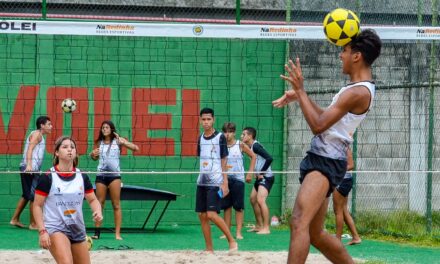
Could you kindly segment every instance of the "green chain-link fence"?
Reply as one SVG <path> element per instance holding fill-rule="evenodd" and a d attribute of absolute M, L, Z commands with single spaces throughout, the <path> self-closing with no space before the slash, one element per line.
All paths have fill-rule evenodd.
<path fill-rule="evenodd" d="M 114 0 L 77 0 L 73 1 L 67 0 L 23 0 L 19 1 L 0 1 L 1 18 L 65 19 L 125 20 L 144 21 L 190 22 L 235 23 L 283 23 L 287 20 L 296 23 L 320 23 L 328 11 L 338 7 L 348 8 L 359 14 L 364 24 L 413 25 L 431 25 L 431 16 L 436 12 L 436 0 L 401 1 L 389 3 L 389 1 L 330 1 L 282 0 L 274 1 L 262 0 L 258 1 L 242 0 L 218 1 L 171 0 L 167 1 L 139 0 L 122 1 Z"/>

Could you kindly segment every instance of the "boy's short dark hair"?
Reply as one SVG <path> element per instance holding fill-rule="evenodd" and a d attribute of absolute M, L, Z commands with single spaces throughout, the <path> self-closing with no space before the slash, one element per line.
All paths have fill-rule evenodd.
<path fill-rule="evenodd" d="M 47 116 L 39 116 L 36 121 L 36 128 L 39 129 L 40 129 L 42 125 L 45 125 L 49 120 L 50 122 L 50 118 Z"/>
<path fill-rule="evenodd" d="M 379 37 L 376 32 L 372 29 L 365 29 L 360 32 L 361 33 L 357 36 L 348 44 L 351 48 L 353 52 L 359 52 L 363 55 L 364 60 L 368 65 L 372 65 L 376 58 L 380 55 L 382 43 Z"/>
<path fill-rule="evenodd" d="M 214 110 L 210 108 L 203 108 L 200 112 L 200 116 L 202 116 L 204 114 L 211 114 L 213 118 L 214 116 Z"/>
<path fill-rule="evenodd" d="M 224 133 L 229 132 L 234 132 L 236 131 L 236 127 L 235 123 L 229 122 L 225 122 L 223 125 L 222 130 Z"/>
<path fill-rule="evenodd" d="M 252 127 L 246 127 L 242 130 L 245 131 L 247 131 L 248 134 L 251 135 L 252 138 L 255 139 L 257 134 L 256 129 Z"/>

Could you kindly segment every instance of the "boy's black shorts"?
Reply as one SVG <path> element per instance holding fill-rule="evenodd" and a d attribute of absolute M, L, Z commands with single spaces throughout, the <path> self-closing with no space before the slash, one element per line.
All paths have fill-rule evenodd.
<path fill-rule="evenodd" d="M 351 190 L 353 185 L 353 181 L 352 178 L 344 178 L 340 184 L 336 187 L 336 190 L 343 196 L 347 198 Z"/>
<path fill-rule="evenodd" d="M 197 212 L 201 212 L 214 211 L 218 213 L 220 213 L 221 205 L 221 199 L 218 194 L 220 187 L 216 186 L 197 186 L 196 197 L 196 204 L 195 211 Z"/>
<path fill-rule="evenodd" d="M 331 197 L 330 196 L 336 186 L 341 182 L 345 175 L 347 168 L 347 160 L 338 160 L 325 157 L 314 154 L 315 153 L 308 152 L 306 156 L 300 164 L 300 183 L 302 183 L 305 178 L 307 174 L 313 171 L 318 171 L 322 173 L 328 180 L 330 184 L 330 187 L 327 193 L 327 197 Z"/>
<path fill-rule="evenodd" d="M 229 194 L 222 199 L 221 203 L 221 207 L 223 210 L 232 207 L 237 211 L 241 211 L 244 210 L 244 200 L 245 186 L 244 182 L 232 178 L 228 178 L 228 182 Z"/>
<path fill-rule="evenodd" d="M 20 174 L 22 189 L 22 196 L 25 200 L 30 201 L 34 201 L 35 191 L 38 181 L 40 174 L 40 173 L 25 172 L 21 172 Z"/>
<path fill-rule="evenodd" d="M 261 186 L 265 187 L 267 190 L 269 194 L 274 182 L 274 176 L 270 177 L 264 177 L 260 179 L 257 178 L 254 184 L 254 187 L 257 192 L 258 192 L 258 187 Z"/>

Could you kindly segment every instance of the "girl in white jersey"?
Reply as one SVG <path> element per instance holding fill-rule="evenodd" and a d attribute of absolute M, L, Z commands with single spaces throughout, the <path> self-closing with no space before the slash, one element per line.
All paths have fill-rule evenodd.
<path fill-rule="evenodd" d="M 94 193 L 92 185 L 87 175 L 83 174 L 80 170 L 76 168 L 78 161 L 76 147 L 76 143 L 68 136 L 63 136 L 56 140 L 53 163 L 53 166 L 48 173 L 40 178 L 36 190 L 34 205 L 33 209 L 36 222 L 39 232 L 39 243 L 41 247 L 49 250 L 57 263 L 90 263 L 90 259 L 86 237 L 86 233 L 82 210 L 82 206 L 84 197 L 87 201 L 92 209 L 94 222 L 102 220 L 102 213 L 100 204 Z"/>
<path fill-rule="evenodd" d="M 106 198 L 108 189 L 114 212 L 115 232 L 115 237 L 118 241 L 122 239 L 120 231 L 121 230 L 122 214 L 120 203 L 121 184 L 120 165 L 120 153 L 123 146 L 133 151 L 138 151 L 138 146 L 121 137 L 116 132 L 115 124 L 110 120 L 102 121 L 98 138 L 96 139 L 94 148 L 90 155 L 93 160 L 99 160 L 98 168 L 98 172 L 96 176 L 96 194 L 101 204 L 101 207 L 104 208 Z M 96 224 L 95 235 L 91 238 L 96 239 L 100 239 L 100 232 L 101 222 L 97 222 Z"/>

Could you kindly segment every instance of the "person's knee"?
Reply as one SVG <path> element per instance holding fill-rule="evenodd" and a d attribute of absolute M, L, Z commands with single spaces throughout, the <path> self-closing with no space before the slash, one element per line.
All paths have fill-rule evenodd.
<path fill-rule="evenodd" d="M 104 207 L 105 203 L 106 199 L 105 201 L 105 197 L 104 199 L 100 198 L 98 198 L 99 204 L 100 202 L 101 207 Z"/>
<path fill-rule="evenodd" d="M 314 247 L 319 248 L 322 242 L 322 238 L 324 234 L 324 231 L 321 229 L 317 230 L 310 230 L 310 242 Z"/>
<path fill-rule="evenodd" d="M 334 213 L 336 217 L 344 216 L 343 215 L 343 209 L 338 207 L 334 207 L 333 210 Z"/>
<path fill-rule="evenodd" d="M 333 211 L 335 215 L 338 211 L 338 208 L 337 203 L 335 203 L 334 199 L 333 202 Z"/>
<path fill-rule="evenodd" d="M 342 210 L 342 212 L 340 213 L 342 213 L 344 217 L 351 217 L 351 215 L 349 211 L 347 206 L 345 206 Z"/>
<path fill-rule="evenodd" d="M 318 249 L 320 248 L 319 241 L 320 240 L 315 237 L 310 236 L 310 244 L 314 247 Z"/>
<path fill-rule="evenodd" d="M 296 230 L 299 225 L 299 222 L 297 218 L 296 218 L 292 215 L 289 221 L 289 225 L 291 230 L 294 231 Z"/>
<path fill-rule="evenodd" d="M 302 215 L 301 211 L 298 210 L 293 212 L 289 222 L 290 227 L 292 231 L 297 231 L 302 228 L 304 228 L 303 219 L 302 220 Z"/>
<path fill-rule="evenodd" d="M 266 206 L 266 196 L 258 196 L 257 198 L 257 202 L 260 206 L 260 207 L 262 206 Z"/>
<path fill-rule="evenodd" d="M 203 213 L 198 213 L 199 219 L 202 221 L 209 221 L 208 216 L 207 218 L 207 213 L 205 212 L 201 212 Z"/>
<path fill-rule="evenodd" d="M 120 210 L 121 206 L 120 205 L 120 201 L 112 201 L 112 206 L 114 210 Z"/>
<path fill-rule="evenodd" d="M 218 216 L 218 214 L 216 212 L 212 211 L 208 211 L 206 214 L 207 219 L 212 220 Z"/>

